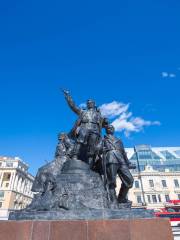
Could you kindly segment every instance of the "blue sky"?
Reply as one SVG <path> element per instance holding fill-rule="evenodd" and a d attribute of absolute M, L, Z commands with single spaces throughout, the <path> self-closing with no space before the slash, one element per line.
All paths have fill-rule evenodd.
<path fill-rule="evenodd" d="M 84 102 L 89 98 L 94 98 L 99 106 L 105 103 L 117 102 L 125 105 L 130 104 L 126 114 L 133 113 L 127 120 L 131 122 L 137 117 L 145 121 L 149 121 L 150 125 L 131 133 L 127 137 L 122 130 L 118 134 L 128 148 L 137 144 L 145 143 L 154 146 L 179 146 L 180 124 L 180 109 L 179 105 L 180 81 L 180 2 L 176 0 L 116 1 L 9 1 L 1 2 L 0 13 L 0 103 L 0 155 L 21 156 L 30 166 L 30 171 L 34 174 L 44 161 L 53 159 L 56 142 L 57 133 L 61 131 L 69 131 L 76 117 L 68 108 L 60 91 L 60 87 L 69 89 L 78 105 Z M 157 121 L 161 124 L 152 124 Z"/>

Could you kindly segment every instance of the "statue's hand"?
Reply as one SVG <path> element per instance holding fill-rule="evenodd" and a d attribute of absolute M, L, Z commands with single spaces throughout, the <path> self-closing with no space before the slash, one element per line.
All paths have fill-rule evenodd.
<path fill-rule="evenodd" d="M 62 90 L 64 95 L 67 96 L 71 93 L 67 90 L 64 89 Z"/>
<path fill-rule="evenodd" d="M 128 166 L 129 169 L 136 169 L 136 164 L 132 163 L 129 163 Z"/>

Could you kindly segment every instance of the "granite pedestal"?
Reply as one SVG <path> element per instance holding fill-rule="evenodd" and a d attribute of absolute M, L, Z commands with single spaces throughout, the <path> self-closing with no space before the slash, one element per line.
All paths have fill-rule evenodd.
<path fill-rule="evenodd" d="M 0 221 L 0 239 L 3 240 L 173 240 L 170 224 L 168 219 L 139 219 L 123 220 L 91 220 L 87 221 L 83 220 L 65 221 Z"/>
<path fill-rule="evenodd" d="M 32 202 L 26 209 L 13 211 L 9 216 L 10 221 L 0 222 L 0 240 L 172 240 L 171 228 L 168 220 L 164 219 L 155 219 L 153 211 L 142 209 L 132 209 L 117 205 L 108 208 L 108 200 L 102 180 L 98 174 L 90 170 L 88 165 L 78 160 L 75 161 L 67 161 L 60 175 L 56 179 L 56 186 L 51 190 L 46 192 L 38 197 L 34 198 Z"/>

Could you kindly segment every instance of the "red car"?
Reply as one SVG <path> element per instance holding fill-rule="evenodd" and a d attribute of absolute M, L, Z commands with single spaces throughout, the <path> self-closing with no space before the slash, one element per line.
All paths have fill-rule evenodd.
<path fill-rule="evenodd" d="M 180 221 L 180 200 L 171 200 L 167 203 L 166 203 L 165 207 L 160 210 L 159 212 L 155 212 L 155 216 L 157 217 L 170 218 L 170 221 L 173 222 L 177 222 L 179 225 Z"/>

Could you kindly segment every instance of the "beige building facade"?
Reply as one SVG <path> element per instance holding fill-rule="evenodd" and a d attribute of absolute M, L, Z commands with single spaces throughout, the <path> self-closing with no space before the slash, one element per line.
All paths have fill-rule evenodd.
<path fill-rule="evenodd" d="M 33 183 L 34 177 L 29 173 L 28 172 L 28 165 L 21 160 L 21 159 L 17 157 L 13 158 L 9 157 L 0 157 L 0 219 L 7 219 L 10 211 L 14 209 L 22 209 L 26 207 L 32 200 L 33 196 L 33 192 L 32 194 L 31 189 Z"/>
<path fill-rule="evenodd" d="M 156 209 L 163 208 L 165 204 L 166 203 L 170 200 L 180 200 L 180 172 L 174 172 L 170 171 L 167 169 L 163 172 L 158 171 L 154 170 L 152 166 L 146 166 L 144 172 L 143 170 L 140 174 L 138 173 L 133 173 L 134 181 L 133 187 L 129 192 L 128 198 L 132 201 L 132 206 L 135 207 L 141 207 L 144 205 L 149 209 Z M 120 187 L 120 182 L 118 178 L 117 183 L 117 192 Z"/>

